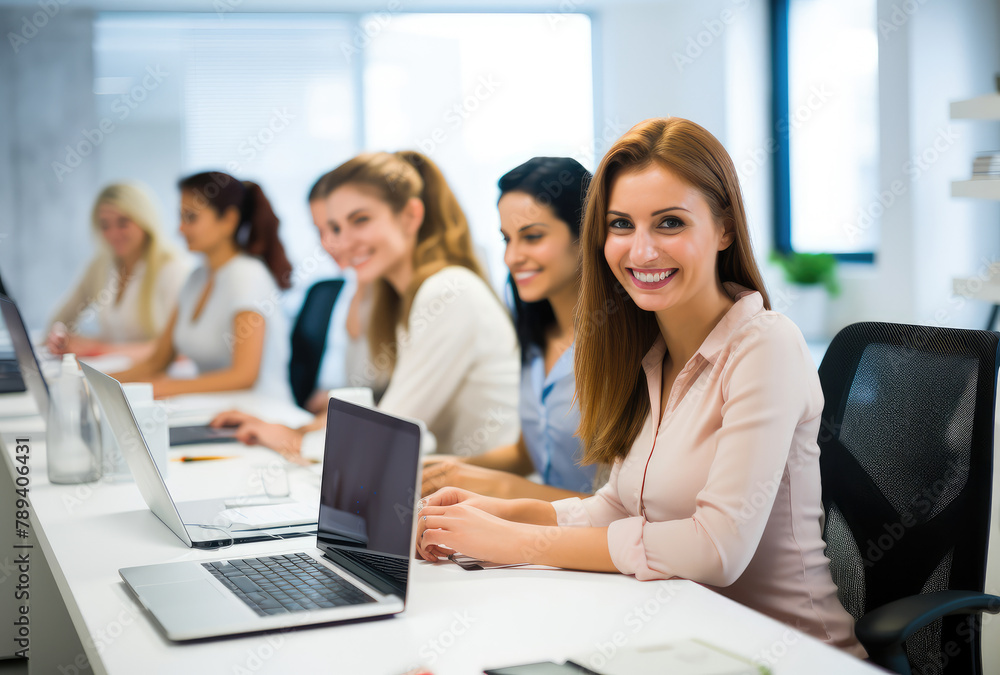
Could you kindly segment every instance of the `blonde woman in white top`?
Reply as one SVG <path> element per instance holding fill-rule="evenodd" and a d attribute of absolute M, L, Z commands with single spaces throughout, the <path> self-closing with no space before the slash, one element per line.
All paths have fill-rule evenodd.
<path fill-rule="evenodd" d="M 140 361 L 151 352 L 155 338 L 165 327 L 190 268 L 187 260 L 173 247 L 163 240 L 156 207 L 146 188 L 135 183 L 109 184 L 97 197 L 91 214 L 92 227 L 102 240 L 100 250 L 88 266 L 81 279 L 53 317 L 49 332 L 48 347 L 54 354 L 71 353 L 82 355 L 95 355 L 112 352 L 124 354 Z M 91 336 L 80 335 L 76 327 L 96 320 L 98 332 Z"/>
<path fill-rule="evenodd" d="M 355 270 L 359 284 L 374 284 L 375 298 L 368 327 L 369 347 L 374 366 L 391 372 L 390 381 L 378 407 L 393 414 L 421 419 L 437 439 L 437 452 L 471 455 L 518 440 L 519 355 L 515 333 L 507 312 L 485 280 L 475 256 L 465 216 L 439 169 L 426 157 L 413 151 L 361 154 L 329 173 L 322 183 L 327 207 L 323 246 Z M 271 424 L 235 411 L 221 414 L 213 423 L 218 426 L 239 425 L 238 437 L 245 442 L 265 445 L 292 458 L 300 456 L 306 432 L 325 428 L 325 414 L 299 430 Z"/>

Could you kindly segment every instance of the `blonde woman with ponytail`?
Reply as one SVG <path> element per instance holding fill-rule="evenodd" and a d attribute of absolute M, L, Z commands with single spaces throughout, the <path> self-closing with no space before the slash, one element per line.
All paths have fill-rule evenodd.
<path fill-rule="evenodd" d="M 352 159 L 325 175 L 320 190 L 327 208 L 323 244 L 356 272 L 359 284 L 374 284 L 375 296 L 368 332 L 371 359 L 376 367 L 392 373 L 379 407 L 387 412 L 423 420 L 436 439 L 438 452 L 471 456 L 518 439 L 519 356 L 516 335 L 507 312 L 486 281 L 475 255 L 466 217 L 440 170 L 431 160 L 415 151 L 365 153 Z M 304 435 L 310 447 L 315 439 L 322 448 L 322 434 L 306 434 L 325 427 L 325 414 L 300 430 L 268 423 L 233 410 L 215 418 L 215 426 L 239 426 L 237 437 L 247 443 L 264 445 L 295 459 L 302 453 Z"/>
<path fill-rule="evenodd" d="M 101 239 L 100 250 L 88 266 L 81 279 L 53 317 L 49 332 L 48 347 L 55 354 L 95 355 L 114 352 L 140 360 L 149 354 L 155 339 L 165 326 L 189 271 L 187 262 L 174 247 L 163 240 L 156 207 L 146 188 L 137 183 L 122 183 L 106 186 L 97 197 L 91 215 L 92 229 Z M 77 326 L 96 320 L 99 333 L 89 337 L 78 334 Z"/>

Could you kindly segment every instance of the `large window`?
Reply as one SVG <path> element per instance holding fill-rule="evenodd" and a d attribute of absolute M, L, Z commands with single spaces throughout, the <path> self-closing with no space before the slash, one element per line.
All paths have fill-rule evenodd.
<path fill-rule="evenodd" d="M 778 149 L 775 160 L 775 244 L 779 251 L 828 252 L 849 260 L 871 261 L 878 249 L 880 206 L 878 191 L 878 63 L 876 0 L 772 0 L 772 38 L 774 79 L 773 122 Z"/>
<path fill-rule="evenodd" d="M 585 15 L 505 14 L 393 14 L 385 12 L 370 15 L 100 14 L 95 27 L 95 94 L 99 116 L 114 124 L 102 147 L 101 182 L 132 178 L 151 184 L 163 203 L 167 229 L 176 231 L 176 180 L 183 175 L 215 167 L 261 184 L 282 221 L 282 237 L 293 263 L 315 276 L 334 272 L 332 261 L 320 253 L 305 201 L 308 189 L 318 176 L 362 150 L 418 149 L 439 163 L 468 215 L 475 240 L 499 287 L 505 275 L 495 205 L 500 174 L 536 154 L 573 155 L 592 168 L 594 134 L 590 20 Z"/>

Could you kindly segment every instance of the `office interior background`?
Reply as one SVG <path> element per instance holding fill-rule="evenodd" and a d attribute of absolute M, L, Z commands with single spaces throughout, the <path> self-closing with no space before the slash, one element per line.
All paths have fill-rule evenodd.
<path fill-rule="evenodd" d="M 361 151 L 417 148 L 437 161 L 459 196 L 498 291 L 506 278 L 496 205 L 498 176 L 533 155 L 566 155 L 593 169 L 611 143 L 637 121 L 656 116 L 684 116 L 706 127 L 726 145 L 740 174 L 756 251 L 777 309 L 793 311 L 800 296 L 770 259 L 773 249 L 837 253 L 841 290 L 822 319 L 825 336 L 854 321 L 877 320 L 981 328 L 987 325 L 991 302 L 954 294 L 955 278 L 986 288 L 1000 264 L 1000 200 L 952 197 L 952 181 L 969 180 L 976 153 L 1000 150 L 1000 121 L 951 118 L 949 103 L 997 93 L 1000 58 L 999 0 L 728 0 L 633 2 L 590 0 L 461 2 L 456 0 L 383 0 L 342 2 L 255 0 L 0 0 L 0 271 L 32 330 L 43 330 L 58 301 L 81 274 L 97 243 L 89 225 L 90 209 L 101 186 L 123 179 L 149 184 L 159 200 L 163 225 L 179 247 L 177 178 L 202 170 L 220 169 L 261 183 L 282 222 L 281 234 L 295 269 L 296 285 L 285 300 L 291 314 L 311 281 L 338 273 L 321 248 L 306 205 L 306 192 L 319 175 Z"/>

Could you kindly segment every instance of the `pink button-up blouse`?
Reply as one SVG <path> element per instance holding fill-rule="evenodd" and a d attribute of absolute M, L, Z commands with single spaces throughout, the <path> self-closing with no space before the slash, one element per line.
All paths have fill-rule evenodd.
<path fill-rule="evenodd" d="M 643 360 L 652 410 L 625 459 L 615 463 L 608 483 L 592 497 L 554 502 L 559 525 L 608 527 L 608 544 L 613 562 L 620 571 L 641 580 L 683 578 L 699 582 L 728 597 L 851 653 L 865 655 L 853 632 L 854 621 L 839 601 L 821 536 L 822 505 L 817 438 L 824 400 L 817 373 L 800 331 L 786 316 L 764 309 L 761 294 L 727 282 L 726 289 L 736 301 L 675 379 L 661 421 L 657 425 L 665 344 L 659 337 Z"/>

